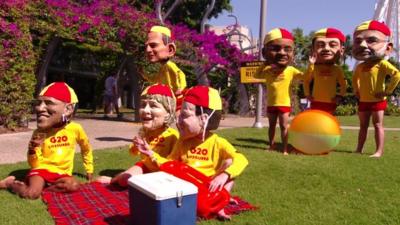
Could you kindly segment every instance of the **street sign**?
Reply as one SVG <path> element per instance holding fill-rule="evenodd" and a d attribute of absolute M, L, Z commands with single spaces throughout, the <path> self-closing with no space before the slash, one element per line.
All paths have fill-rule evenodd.
<path fill-rule="evenodd" d="M 241 83 L 256 83 L 265 82 L 265 79 L 260 79 L 254 78 L 255 73 L 259 67 L 265 63 L 265 61 L 252 61 L 248 62 L 242 62 L 240 68 L 240 73 Z"/>

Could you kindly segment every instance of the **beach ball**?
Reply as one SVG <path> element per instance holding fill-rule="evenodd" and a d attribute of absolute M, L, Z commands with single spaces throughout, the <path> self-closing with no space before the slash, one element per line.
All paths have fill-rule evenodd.
<path fill-rule="evenodd" d="M 341 135 L 340 125 L 336 118 L 332 115 L 326 112 L 318 110 L 307 110 L 302 112 L 295 116 L 290 125 L 288 132 L 289 143 L 298 150 L 306 154 L 322 154 L 327 153 L 333 149 L 339 143 Z"/>

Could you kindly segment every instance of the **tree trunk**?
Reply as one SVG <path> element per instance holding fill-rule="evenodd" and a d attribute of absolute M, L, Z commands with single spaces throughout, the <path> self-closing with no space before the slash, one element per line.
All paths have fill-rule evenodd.
<path fill-rule="evenodd" d="M 246 116 L 248 115 L 250 110 L 249 103 L 248 94 L 246 88 L 244 84 L 240 82 L 240 75 L 236 74 L 235 77 L 236 82 L 237 86 L 238 96 L 238 101 L 235 103 L 236 107 L 234 108 L 238 108 L 238 114 L 241 116 Z"/>
<path fill-rule="evenodd" d="M 159 0 L 155 2 L 155 10 L 156 16 L 159 20 L 162 26 L 164 24 L 164 20 L 162 14 L 162 8 L 163 0 Z"/>
<path fill-rule="evenodd" d="M 211 2 L 207 7 L 206 11 L 201 21 L 200 26 L 200 33 L 204 33 L 205 31 L 205 24 L 208 20 L 208 18 L 213 9 L 215 5 L 215 0 L 211 0 Z"/>
<path fill-rule="evenodd" d="M 39 94 L 40 90 L 41 90 L 45 87 L 47 79 L 47 73 L 49 65 L 57 47 L 60 44 L 61 40 L 59 37 L 53 37 L 47 46 L 45 54 L 41 63 L 36 77 L 37 81 L 35 92 L 35 96 Z"/>
<path fill-rule="evenodd" d="M 135 122 L 139 122 L 140 120 L 139 110 L 140 108 L 140 99 L 141 89 L 140 82 L 141 78 L 137 72 L 137 69 L 133 62 L 134 62 L 134 58 L 131 56 L 127 56 L 126 60 L 126 64 L 127 74 L 131 81 L 131 88 L 132 92 L 131 95 L 133 95 L 134 103 L 135 115 L 135 119 L 134 117 Z"/>
<path fill-rule="evenodd" d="M 163 21 L 165 21 L 172 13 L 176 8 L 182 1 L 183 0 L 175 0 L 174 2 L 164 15 L 162 18 Z M 161 9 L 160 10 L 161 12 Z"/>

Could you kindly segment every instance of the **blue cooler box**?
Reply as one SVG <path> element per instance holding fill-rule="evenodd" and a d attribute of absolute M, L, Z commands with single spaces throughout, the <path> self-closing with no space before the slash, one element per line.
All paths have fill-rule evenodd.
<path fill-rule="evenodd" d="M 196 225 L 196 212 L 197 194 L 198 190 L 196 186 L 191 183 L 164 172 L 155 172 L 141 175 L 133 176 L 128 180 L 129 188 L 130 214 L 130 224 L 137 225 Z"/>

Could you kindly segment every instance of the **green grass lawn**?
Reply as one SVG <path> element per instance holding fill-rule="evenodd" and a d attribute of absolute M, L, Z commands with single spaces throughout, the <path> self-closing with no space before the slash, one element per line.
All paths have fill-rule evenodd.
<path fill-rule="evenodd" d="M 355 148 L 357 137 L 357 131 L 344 130 L 340 144 L 330 154 L 322 156 L 316 156 L 294 155 L 284 156 L 279 152 L 265 151 L 266 145 L 266 129 L 242 128 L 221 130 L 217 132 L 225 137 L 249 159 L 250 164 L 241 176 L 237 179 L 233 194 L 238 195 L 253 204 L 259 206 L 259 210 L 244 213 L 233 217 L 233 221 L 224 224 L 241 225 L 290 224 L 302 224 L 306 225 L 319 224 L 329 225 L 334 224 L 341 225 L 345 224 L 358 225 L 400 224 L 400 177 L 399 168 L 400 153 L 397 149 L 400 134 L 396 131 L 387 131 L 384 158 L 374 159 L 367 157 L 374 152 L 373 134 L 371 131 L 365 147 L 366 155 L 360 155 L 351 153 Z M 46 205 L 39 200 L 33 201 L 20 199 L 6 191 L 0 191 L 0 218 L 1 224 L 54 224 L 46 210 Z M 132 159 L 128 157 L 126 148 L 115 148 L 95 152 L 96 174 L 114 174 L 132 164 Z M 0 177 L 4 177 L 14 170 L 14 174 L 23 174 L 27 166 L 26 162 L 0 166 Z M 80 157 L 76 157 L 76 172 L 83 173 Z M 212 220 L 197 223 L 203 225 L 210 225 L 223 224 L 222 222 Z"/>
<path fill-rule="evenodd" d="M 339 121 L 342 126 L 359 126 L 359 120 L 357 115 L 353 116 L 339 116 L 337 117 Z M 384 116 L 384 127 L 391 128 L 400 128 L 400 120 L 398 116 Z M 372 124 L 369 125 L 372 127 Z"/>

